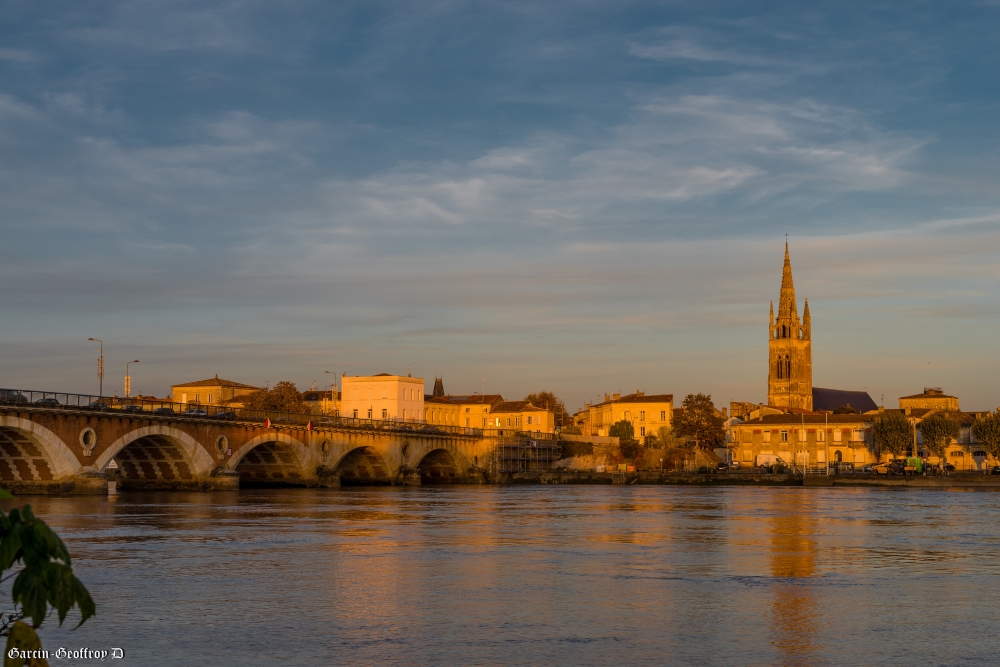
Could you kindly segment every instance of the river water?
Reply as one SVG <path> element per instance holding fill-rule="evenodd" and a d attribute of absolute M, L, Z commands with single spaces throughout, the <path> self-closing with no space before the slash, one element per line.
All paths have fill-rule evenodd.
<path fill-rule="evenodd" d="M 27 498 L 37 513 L 55 526 L 74 556 L 74 569 L 97 600 L 98 615 L 76 631 L 47 622 L 41 632 L 46 647 L 123 647 L 126 657 L 119 665 L 974 665 L 999 663 L 1000 493 L 939 490 L 578 486 L 457 486 L 328 490 L 249 490 L 231 493 L 127 493 L 117 497 Z"/>

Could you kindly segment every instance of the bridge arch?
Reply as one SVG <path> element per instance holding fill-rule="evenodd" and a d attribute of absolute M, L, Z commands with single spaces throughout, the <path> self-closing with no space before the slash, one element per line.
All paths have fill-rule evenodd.
<path fill-rule="evenodd" d="M 208 475 L 215 467 L 215 462 L 202 445 L 188 434 L 178 429 L 158 424 L 154 424 L 131 431 L 114 442 L 98 456 L 94 463 L 95 469 L 103 471 L 113 458 L 123 458 L 118 464 L 124 479 L 184 481 Z"/>
<path fill-rule="evenodd" d="M 332 468 L 340 475 L 340 482 L 342 486 L 362 485 L 378 485 L 391 484 L 390 469 L 387 463 L 387 457 L 378 449 L 372 446 L 358 446 L 346 452 Z"/>
<path fill-rule="evenodd" d="M 451 451 L 444 447 L 429 449 L 420 459 L 414 467 L 418 470 L 422 484 L 433 483 L 454 483 L 463 475 L 460 465 Z"/>
<path fill-rule="evenodd" d="M 309 477 L 308 468 L 310 457 L 308 449 L 304 443 L 285 434 L 279 433 L 268 433 L 254 438 L 243 444 L 226 463 L 226 467 L 240 473 L 241 481 L 264 483 L 294 483 Z"/>
<path fill-rule="evenodd" d="M 60 438 L 48 429 L 32 421 L 18 417 L 2 415 L 0 420 L 0 479 L 7 481 L 43 481 L 64 479 L 79 473 L 82 467 L 78 458 Z"/>

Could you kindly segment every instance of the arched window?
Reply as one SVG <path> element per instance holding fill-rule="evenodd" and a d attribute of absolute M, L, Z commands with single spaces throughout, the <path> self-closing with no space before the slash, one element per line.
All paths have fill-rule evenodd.
<path fill-rule="evenodd" d="M 790 379 L 791 375 L 791 363 L 787 354 L 785 360 L 785 376 Z"/>
<path fill-rule="evenodd" d="M 783 378 L 783 361 L 779 358 L 776 365 L 776 376 L 779 380 Z"/>
<path fill-rule="evenodd" d="M 784 325 L 782 325 L 781 330 L 781 337 L 783 338 L 787 337 L 786 326 Z"/>
<path fill-rule="evenodd" d="M 839 463 L 840 462 L 842 462 L 842 453 L 840 450 L 836 450 L 834 454 L 835 461 Z"/>

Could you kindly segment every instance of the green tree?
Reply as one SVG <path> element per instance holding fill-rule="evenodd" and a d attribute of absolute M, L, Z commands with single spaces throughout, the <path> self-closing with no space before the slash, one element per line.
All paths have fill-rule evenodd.
<path fill-rule="evenodd" d="M 708 447 L 719 447 L 725 442 L 724 425 L 725 420 L 715 409 L 710 395 L 700 393 L 687 395 L 683 402 L 683 409 L 674 418 L 673 431 L 680 436 L 694 437 L 697 446 Z"/>
<path fill-rule="evenodd" d="M 19 564 L 23 565 L 13 582 L 12 595 L 15 611 L 0 615 L 0 636 L 7 636 L 4 667 L 20 667 L 26 664 L 33 666 L 48 665 L 45 660 L 33 657 L 28 653 L 17 654 L 15 650 L 25 652 L 41 650 L 41 642 L 36 631 L 42 624 L 51 607 L 56 610 L 60 626 L 72 607 L 77 607 L 81 615 L 80 625 L 95 614 L 95 605 L 88 591 L 72 572 L 70 555 L 64 544 L 45 522 L 35 517 L 30 507 L 26 505 L 7 514 L 0 510 L 0 575 Z M 8 579 L 13 573 L 2 579 Z"/>
<path fill-rule="evenodd" d="M 873 449 L 877 461 L 883 453 L 889 453 L 895 456 L 904 453 L 913 440 L 913 428 L 906 416 L 899 412 L 884 412 L 877 416 L 872 423 Z"/>
<path fill-rule="evenodd" d="M 635 440 L 621 440 L 619 444 L 619 450 L 624 459 L 636 462 L 642 454 L 644 449 L 641 443 Z"/>
<path fill-rule="evenodd" d="M 1000 410 L 997 412 L 988 414 L 974 422 L 972 426 L 972 434 L 978 442 L 985 446 L 986 450 L 993 459 L 1000 459 Z"/>
<path fill-rule="evenodd" d="M 850 404 L 846 404 L 846 405 L 839 407 L 833 411 L 833 414 L 841 415 L 846 414 L 857 414 L 857 412 Z"/>
<path fill-rule="evenodd" d="M 558 430 L 573 424 L 571 416 L 566 409 L 563 401 L 557 397 L 550 391 L 543 390 L 535 393 L 531 393 L 525 396 L 523 400 L 528 401 L 536 407 L 547 409 L 552 411 L 555 416 L 555 425 Z"/>
<path fill-rule="evenodd" d="M 940 458 L 943 466 L 945 462 L 946 449 L 953 439 L 957 438 L 960 432 L 960 424 L 945 414 L 937 413 L 920 421 L 919 428 L 923 436 L 923 443 L 930 453 Z"/>
<path fill-rule="evenodd" d="M 247 395 L 243 401 L 246 408 L 257 410 L 284 412 L 300 414 L 306 414 L 310 412 L 308 405 L 303 401 L 302 396 L 294 383 L 282 380 L 269 389 L 261 389 Z"/>
<path fill-rule="evenodd" d="M 619 442 L 630 441 L 628 442 L 634 441 L 634 428 L 631 422 L 626 420 L 622 420 L 610 426 L 609 433 L 610 436 L 619 438 Z"/>

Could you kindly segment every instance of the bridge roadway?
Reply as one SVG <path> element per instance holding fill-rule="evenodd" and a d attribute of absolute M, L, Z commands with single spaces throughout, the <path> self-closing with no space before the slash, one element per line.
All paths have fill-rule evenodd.
<path fill-rule="evenodd" d="M 49 407 L 32 404 L 0 405 L 0 485 L 16 493 L 107 493 L 107 480 L 117 480 L 119 489 L 231 490 L 242 485 L 270 485 L 333 486 L 361 484 L 416 484 L 434 482 L 484 482 L 494 440 L 478 432 L 449 433 L 379 430 L 370 425 L 280 424 L 196 416 L 99 411 L 67 406 Z"/>

